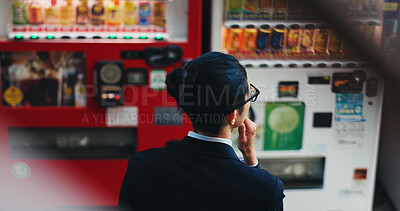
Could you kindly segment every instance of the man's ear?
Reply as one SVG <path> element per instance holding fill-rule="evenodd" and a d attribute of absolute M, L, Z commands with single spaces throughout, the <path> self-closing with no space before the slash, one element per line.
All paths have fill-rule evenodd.
<path fill-rule="evenodd" d="M 227 121 L 228 119 L 228 124 L 233 125 L 234 125 L 236 120 L 237 115 L 238 113 L 236 108 L 235 110 L 228 114 L 227 119 L 228 117 Z"/>

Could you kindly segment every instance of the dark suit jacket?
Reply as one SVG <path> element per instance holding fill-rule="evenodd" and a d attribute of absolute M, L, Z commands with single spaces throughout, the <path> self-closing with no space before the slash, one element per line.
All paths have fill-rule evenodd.
<path fill-rule="evenodd" d="M 270 210 L 276 211 L 283 210 L 282 201 L 284 197 L 282 183 L 277 177 L 258 167 L 249 167 L 240 161 L 231 147 L 226 144 L 202 141 L 190 137 L 186 137 L 175 145 L 153 149 L 137 153 L 129 160 L 128 167 L 122 185 L 119 198 L 119 210 L 185 210 L 189 211 L 196 210 L 247 210 L 251 211 L 258 210 Z"/>

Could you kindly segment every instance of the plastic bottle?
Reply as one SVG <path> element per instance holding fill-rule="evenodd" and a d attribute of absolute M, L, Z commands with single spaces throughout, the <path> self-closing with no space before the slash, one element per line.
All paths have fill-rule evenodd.
<path fill-rule="evenodd" d="M 67 68 L 63 68 L 63 73 L 62 92 L 62 105 L 65 106 L 73 106 L 75 101 L 74 100 L 74 88 L 72 82 L 72 78 L 71 76 L 75 74 L 76 70 L 75 71 L 74 67 L 65 67 Z"/>
<path fill-rule="evenodd" d="M 134 0 L 126 0 L 124 6 L 124 24 L 129 26 L 130 25 L 136 25 L 138 22 L 138 18 L 137 7 L 133 1 Z"/>
<path fill-rule="evenodd" d="M 81 0 L 79 5 L 77 6 L 76 11 L 76 24 L 83 25 L 84 25 L 88 24 L 90 19 L 89 14 L 88 0 Z"/>
<path fill-rule="evenodd" d="M 105 11 L 104 7 L 103 0 L 97 0 L 97 2 L 93 5 L 92 10 L 92 25 L 104 25 L 105 23 Z"/>
<path fill-rule="evenodd" d="M 16 25 L 26 25 L 28 21 L 27 22 L 26 9 L 26 5 L 23 1 L 19 0 L 17 0 L 12 4 L 13 20 L 13 24 Z"/>
<path fill-rule="evenodd" d="M 59 14 L 57 4 L 57 0 L 51 0 L 50 5 L 45 8 L 45 23 L 48 24 L 57 24 L 59 20 Z"/>
<path fill-rule="evenodd" d="M 106 21 L 107 25 L 111 25 L 116 26 L 120 25 L 121 21 L 121 17 L 120 2 L 119 0 L 112 0 L 108 5 L 106 11 Z"/>
<path fill-rule="evenodd" d="M 72 0 L 65 0 L 60 8 L 60 24 L 63 25 L 73 25 L 75 21 L 75 16 L 73 7 L 72 2 Z"/>
<path fill-rule="evenodd" d="M 83 78 L 84 80 L 84 76 L 81 72 L 79 75 L 78 73 L 78 80 L 76 83 L 74 87 L 75 99 L 75 106 L 78 107 L 85 107 L 86 105 L 86 92 L 84 83 Z"/>
<path fill-rule="evenodd" d="M 165 27 L 166 23 L 166 19 L 165 8 L 166 6 L 164 1 L 156 1 L 158 2 L 154 2 L 154 8 L 153 6 L 154 14 L 154 19 L 153 23 L 155 26 L 164 27 Z"/>
<path fill-rule="evenodd" d="M 32 0 L 29 5 L 28 12 L 29 10 L 29 23 L 32 24 L 43 24 L 43 9 L 39 2 L 36 0 Z"/>

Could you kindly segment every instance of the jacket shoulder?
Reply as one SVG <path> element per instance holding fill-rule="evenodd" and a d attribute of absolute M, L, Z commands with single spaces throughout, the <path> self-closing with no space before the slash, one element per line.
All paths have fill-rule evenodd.
<path fill-rule="evenodd" d="M 129 162 L 128 166 L 133 166 L 131 165 L 137 166 L 149 164 L 162 161 L 163 160 L 165 160 L 165 158 L 168 158 L 167 154 L 171 153 L 171 147 L 162 147 L 158 148 L 154 148 L 135 153 L 129 160 Z"/>

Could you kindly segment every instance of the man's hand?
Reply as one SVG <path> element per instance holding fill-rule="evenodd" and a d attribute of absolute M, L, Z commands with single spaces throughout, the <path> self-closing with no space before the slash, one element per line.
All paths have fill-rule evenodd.
<path fill-rule="evenodd" d="M 240 151 L 242 152 L 245 164 L 248 165 L 254 165 L 258 162 L 256 157 L 255 144 L 256 124 L 247 117 L 246 117 L 243 124 L 239 126 L 238 131 L 239 131 L 239 135 L 237 139 L 237 144 Z"/>

